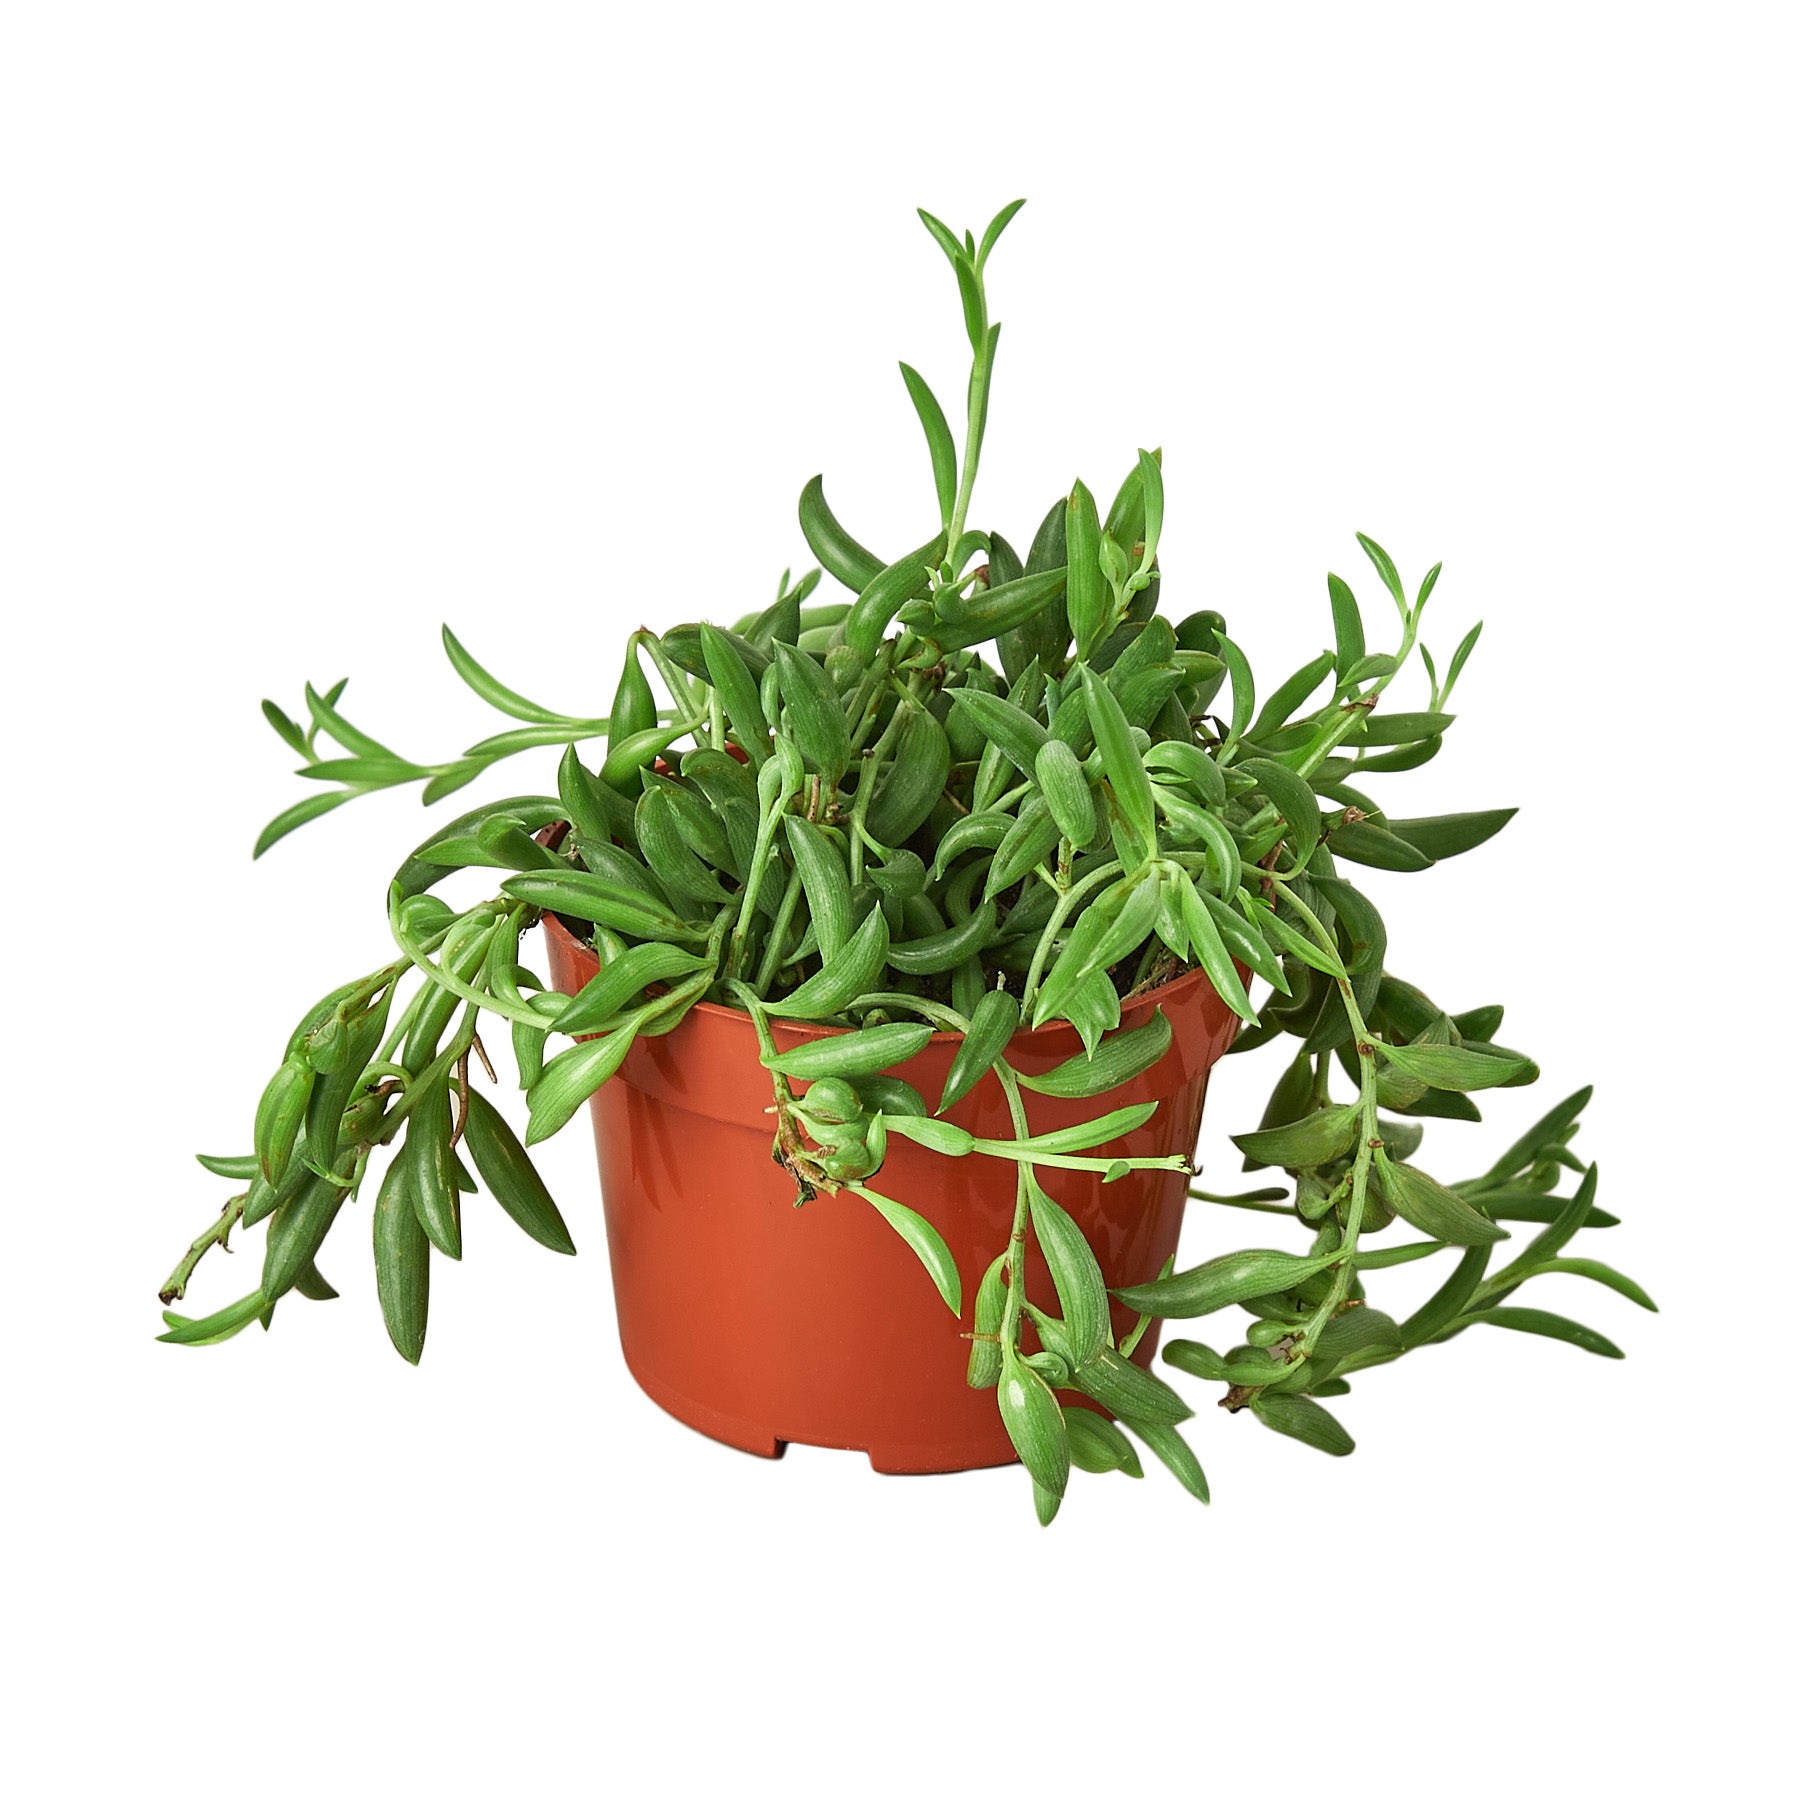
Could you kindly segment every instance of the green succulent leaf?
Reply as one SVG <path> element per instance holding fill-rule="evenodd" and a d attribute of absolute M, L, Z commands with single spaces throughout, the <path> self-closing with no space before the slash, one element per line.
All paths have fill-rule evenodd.
<path fill-rule="evenodd" d="M 884 912 L 877 906 L 844 945 L 842 951 L 781 1002 L 771 1004 L 767 1009 L 772 1016 L 808 1020 L 825 1019 L 839 1013 L 856 997 L 873 989 L 887 958 L 890 940 Z"/>
<path fill-rule="evenodd" d="M 1110 1319 L 1105 1282 L 1095 1255 L 1074 1219 L 1033 1180 L 1028 1178 L 1029 1215 L 1054 1283 L 1075 1366 L 1088 1362 L 1110 1340 Z"/>
<path fill-rule="evenodd" d="M 1126 1422 L 1189 1493 L 1202 1504 L 1208 1504 L 1210 1499 L 1209 1487 L 1201 1465 L 1191 1449 L 1173 1425 L 1133 1420 Z"/>
<path fill-rule="evenodd" d="M 909 1060 L 929 1041 L 933 1033 L 930 1024 L 895 1022 L 813 1039 L 765 1060 L 766 1065 L 778 1073 L 797 1079 L 814 1080 L 830 1076 L 850 1078 L 874 1074 Z"/>
<path fill-rule="evenodd" d="M 256 1322 L 267 1322 L 274 1305 L 258 1290 L 203 1318 L 189 1319 L 175 1313 L 164 1313 L 164 1322 L 169 1327 L 156 1341 L 186 1346 L 204 1346 L 224 1342 Z"/>
<path fill-rule="evenodd" d="M 953 1257 L 938 1230 L 918 1212 L 859 1184 L 852 1190 L 869 1203 L 913 1252 L 930 1277 L 951 1313 L 960 1316 L 962 1308 L 961 1278 Z"/>
<path fill-rule="evenodd" d="M 1203 898 L 1186 872 L 1181 871 L 1177 883 L 1181 912 L 1194 956 L 1222 999 L 1245 1022 L 1253 1024 L 1258 1020 L 1233 961 L 1233 946 L 1226 939 L 1216 912 L 1205 905 Z"/>
<path fill-rule="evenodd" d="M 1428 1236 L 1445 1243 L 1465 1246 L 1497 1242 L 1510 1234 L 1453 1190 L 1446 1188 L 1412 1164 L 1393 1161 L 1384 1151 L 1378 1151 L 1374 1158 L 1383 1199 L 1402 1218 Z"/>
<path fill-rule="evenodd" d="M 1235 1134 L 1232 1140 L 1245 1155 L 1268 1167 L 1314 1168 L 1347 1153 L 1357 1140 L 1359 1110 L 1350 1104 L 1321 1107 L 1289 1123 L 1249 1133 Z"/>
<path fill-rule="evenodd" d="M 1035 777 L 1037 757 L 1049 740 L 1049 731 L 1030 714 L 1007 698 L 962 686 L 948 691 L 953 705 L 969 713 L 983 737 L 995 745 L 1027 777 Z"/>
<path fill-rule="evenodd" d="M 853 592 L 860 594 L 883 568 L 883 560 L 866 549 L 843 529 L 825 499 L 822 476 L 814 476 L 805 486 L 799 502 L 799 522 L 808 546 L 823 568 Z"/>
<path fill-rule="evenodd" d="M 1306 1258 L 1270 1248 L 1231 1252 L 1194 1267 L 1148 1283 L 1114 1290 L 1120 1301 L 1133 1310 L 1157 1318 L 1194 1318 L 1292 1288 L 1332 1265 L 1333 1256 Z"/>
<path fill-rule="evenodd" d="M 504 893 L 542 910 L 589 921 L 635 937 L 689 943 L 705 943 L 709 927 L 680 918 L 643 892 L 613 880 L 572 869 L 563 874 L 519 875 L 502 884 Z"/>
<path fill-rule="evenodd" d="M 1368 866 L 1395 872 L 1417 872 L 1433 866 L 1433 859 L 1422 850 L 1382 826 L 1369 821 L 1340 820 L 1331 826 L 1327 840 L 1333 855 Z"/>
<path fill-rule="evenodd" d="M 1002 1421 L 1020 1460 L 1040 1487 L 1059 1498 L 1066 1488 L 1069 1471 L 1069 1445 L 1062 1409 L 1044 1379 L 1007 1345 L 1002 1347 L 1002 1368 L 996 1392 Z"/>
<path fill-rule="evenodd" d="M 1348 677 L 1362 662 L 1365 652 L 1364 628 L 1357 602 L 1350 587 L 1334 574 L 1328 576 L 1328 587 L 1336 641 L 1335 662 L 1341 677 Z"/>
<path fill-rule="evenodd" d="M 1072 1466 L 1090 1473 L 1120 1472 L 1134 1479 L 1142 1479 L 1143 1469 L 1135 1449 L 1118 1426 L 1095 1411 L 1076 1405 L 1065 1408 L 1064 1415 Z"/>
<path fill-rule="evenodd" d="M 1110 688 L 1086 667 L 1082 669 L 1083 689 L 1101 763 L 1101 772 L 1123 817 L 1148 855 L 1156 845 L 1156 808 L 1149 777 L 1125 716 Z"/>
<path fill-rule="evenodd" d="M 1315 1400 L 1300 1394 L 1262 1393 L 1250 1402 L 1250 1410 L 1259 1421 L 1273 1430 L 1329 1455 L 1340 1456 L 1351 1454 L 1355 1447 L 1354 1440 L 1335 1417 Z"/>
<path fill-rule="evenodd" d="M 1516 807 L 1488 811 L 1440 815 L 1427 818 L 1386 820 L 1386 830 L 1432 860 L 1437 861 L 1465 853 L 1492 839 L 1517 813 Z"/>
<path fill-rule="evenodd" d="M 410 1363 L 417 1364 L 422 1356 L 428 1319 L 431 1247 L 416 1210 L 399 1160 L 390 1166 L 380 1188 L 374 1215 L 374 1250 L 378 1297 L 386 1327 L 395 1349 Z"/>
<path fill-rule="evenodd" d="M 1305 866 L 1320 838 L 1322 824 L 1316 798 L 1307 782 L 1284 766 L 1266 759 L 1250 758 L 1238 765 L 1246 775 L 1252 776 L 1263 793 L 1281 815 L 1287 827 L 1286 841 L 1295 867 Z"/>
<path fill-rule="evenodd" d="M 1513 1078 L 1531 1067 L 1525 1059 L 1509 1055 L 1490 1054 L 1459 1046 L 1415 1043 L 1408 1045 L 1379 1045 L 1379 1054 L 1388 1064 L 1436 1088 L 1464 1093 L 1509 1084 Z"/>
<path fill-rule="evenodd" d="M 1070 628 L 1074 634 L 1077 656 L 1085 661 L 1097 647 L 1111 614 L 1107 586 L 1101 565 L 1101 527 L 1093 494 L 1077 479 L 1068 500 L 1065 527 L 1067 563 L 1066 601 Z"/>
<path fill-rule="evenodd" d="M 1550 1338 L 1607 1358 L 1622 1359 L 1625 1353 L 1618 1346 L 1598 1332 L 1577 1322 L 1549 1312 L 1524 1307 L 1495 1307 L 1472 1314 L 1468 1321 Z"/>
<path fill-rule="evenodd" d="M 851 729 L 842 703 L 820 664 L 809 655 L 778 641 L 774 647 L 781 699 L 794 740 L 806 761 L 834 784 L 841 778 L 851 759 Z"/>
<path fill-rule="evenodd" d="M 583 1041 L 549 1059 L 526 1094 L 530 1115 L 526 1143 L 531 1146 L 557 1133 L 621 1066 L 636 1037 L 636 1025 L 628 1019 L 608 1034 Z"/>
<path fill-rule="evenodd" d="M 941 559 L 947 546 L 947 534 L 941 531 L 932 540 L 878 572 L 862 590 L 844 625 L 845 643 L 854 654 L 866 662 L 873 659 L 885 632 L 904 603 L 927 589 L 930 569 Z"/>
<path fill-rule="evenodd" d="M 1608 1265 L 1588 1258 L 1552 1258 L 1540 1264 L 1533 1270 L 1534 1274 L 1565 1273 L 1596 1282 L 1646 1310 L 1656 1312 L 1658 1308 L 1647 1292 L 1634 1280 Z"/>
<path fill-rule="evenodd" d="M 464 1138 L 483 1184 L 506 1213 L 535 1241 L 560 1254 L 575 1255 L 575 1247 L 561 1214 L 533 1163 L 503 1117 L 480 1093 L 472 1090 L 468 1096 Z"/>
<path fill-rule="evenodd" d="M 1159 1006 L 1143 1025 L 1108 1035 L 1091 1054 L 1076 1055 L 1040 1076 L 1018 1075 L 1019 1085 L 1032 1091 L 1063 1099 L 1090 1099 L 1125 1084 L 1159 1063 L 1173 1041 L 1173 1029 Z"/>
<path fill-rule="evenodd" d="M 925 379 L 914 369 L 902 361 L 900 369 L 926 437 L 941 516 L 947 529 L 954 509 L 957 483 L 957 462 L 954 442 L 942 410 Z"/>
<path fill-rule="evenodd" d="M 940 1115 L 967 1095 L 995 1064 L 1018 1030 L 1020 1015 L 1016 996 L 1004 990 L 985 991 L 970 1020 L 970 1027 L 952 1061 L 937 1110 Z"/>

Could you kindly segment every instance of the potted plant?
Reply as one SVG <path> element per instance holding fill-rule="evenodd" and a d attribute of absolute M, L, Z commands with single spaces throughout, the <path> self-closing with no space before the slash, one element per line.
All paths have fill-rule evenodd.
<path fill-rule="evenodd" d="M 200 1158 L 234 1193 L 161 1290 L 173 1307 L 208 1248 L 267 1222 L 257 1288 L 202 1318 L 166 1311 L 165 1342 L 213 1344 L 270 1319 L 287 1297 L 332 1298 L 317 1258 L 347 1202 L 371 1214 L 379 1300 L 395 1347 L 419 1360 L 434 1259 L 460 1257 L 462 1199 L 480 1187 L 547 1248 L 574 1249 L 529 1148 L 592 1108 L 622 1338 L 633 1372 L 659 1402 L 707 1432 L 769 1455 L 791 1440 L 861 1446 L 881 1468 L 946 1469 L 1020 1459 L 1048 1523 L 1075 1468 L 1139 1475 L 1141 1443 L 1205 1500 L 1185 1399 L 1151 1367 L 1161 1321 L 1245 1314 L 1241 1343 L 1167 1342 L 1161 1363 L 1221 1389 L 1220 1405 L 1334 1455 L 1353 1446 L 1328 1404 L 1356 1373 L 1486 1323 L 1619 1355 L 1597 1332 L 1515 1301 L 1536 1274 L 1575 1272 L 1650 1305 L 1629 1279 L 1569 1249 L 1577 1234 L 1616 1222 L 1595 1207 L 1597 1172 L 1569 1149 L 1588 1090 L 1564 1100 L 1480 1175 L 1446 1183 L 1418 1161 L 1426 1121 L 1478 1120 L 1475 1091 L 1536 1080 L 1529 1057 L 1500 1045 L 1498 1005 L 1451 1013 L 1391 970 L 1387 934 L 1362 871 L 1416 872 L 1492 838 L 1509 811 L 1401 818 L 1368 789 L 1437 755 L 1477 624 L 1438 671 L 1421 635 L 1438 568 L 1410 588 L 1379 544 L 1358 538 L 1395 620 L 1381 638 L 1346 581 L 1328 578 L 1334 647 L 1264 692 L 1218 613 L 1163 608 L 1161 454 L 1140 452 L 1104 513 L 1085 484 L 1056 499 L 1025 548 L 970 521 L 1000 327 L 988 317 L 987 264 L 1017 202 L 974 239 L 921 214 L 954 271 L 973 358 L 960 445 L 925 379 L 901 365 L 928 447 L 939 517 L 916 549 L 869 552 L 835 520 L 816 477 L 800 496 L 800 528 L 819 565 L 748 618 L 632 632 L 604 714 L 568 716 L 508 688 L 445 629 L 452 666 L 510 724 L 447 763 L 410 762 L 348 720 L 337 687 L 307 691 L 303 723 L 264 703 L 315 791 L 266 827 L 256 853 L 359 794 L 417 781 L 432 804 L 519 752 L 560 746 L 555 791 L 489 802 L 432 834 L 401 863 L 387 894 L 393 954 L 304 1013 L 257 1105 L 248 1154 Z M 1247 1167 L 1284 1178 L 1234 1195 L 1190 1188 L 1191 1158 L 1211 1064 L 1268 1045 L 1279 1070 L 1260 1120 L 1236 1137 Z M 1176 1239 L 1189 1197 L 1239 1214 L 1251 1246 L 1177 1270 Z M 1402 1318 L 1375 1303 L 1380 1272 L 1430 1256 L 1448 1267 L 1432 1298 Z M 480 1087 L 504 1026 L 530 1117 L 522 1144 Z M 456 869 L 493 871 L 486 896 L 457 908 L 434 890 Z M 521 962 L 522 936 L 543 927 L 550 986 Z"/>

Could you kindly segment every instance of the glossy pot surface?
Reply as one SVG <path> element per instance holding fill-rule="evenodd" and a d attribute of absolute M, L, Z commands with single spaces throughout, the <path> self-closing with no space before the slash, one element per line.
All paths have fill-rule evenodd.
<path fill-rule="evenodd" d="M 772 1159 L 771 1086 L 747 1015 L 703 1002 L 670 1034 L 639 1040 L 591 1102 L 622 1350 L 635 1379 L 658 1404 L 697 1430 L 749 1452 L 776 1457 L 787 1442 L 864 1450 L 878 1471 L 935 1473 L 1014 1461 L 992 1394 L 965 1384 L 972 1301 L 982 1273 L 1007 1242 L 1016 1192 L 1013 1164 L 979 1155 L 949 1159 L 894 1135 L 873 1188 L 922 1212 L 944 1236 L 963 1276 L 964 1316 L 954 1319 L 912 1253 L 867 1203 L 847 1191 L 796 1208 L 794 1182 Z M 1194 1151 L 1209 1070 L 1230 1045 L 1238 1022 L 1200 973 L 1183 976 L 1125 1005 L 1121 1028 L 1142 1024 L 1159 1005 L 1173 1026 L 1173 1046 L 1154 1069 L 1096 1101 L 1025 1095 L 1032 1130 L 1054 1130 L 1119 1106 L 1155 1099 L 1158 1112 L 1105 1152 L 1137 1157 Z M 1189 1178 L 1176 1171 L 1135 1172 L 1103 1187 L 1099 1175 L 1044 1169 L 1043 1185 L 1081 1224 L 1111 1287 L 1152 1279 L 1177 1246 Z M 549 914 L 543 920 L 555 988 L 573 995 L 598 971 L 596 955 Z M 1073 1027 L 1061 1023 L 1015 1037 L 1007 1058 L 1023 1074 L 1040 1075 L 1082 1048 Z M 945 1116 L 980 1136 L 1012 1136 L 1005 1096 L 991 1072 Z M 935 1105 L 961 1037 L 943 1032 L 895 1070 Z M 1053 1289 L 1033 1243 L 1026 1286 L 1033 1300 L 1054 1306 Z M 781 1049 L 831 1033 L 831 1028 L 774 1021 Z M 1147 1364 L 1157 1341 L 1153 1326 L 1136 1353 Z"/>

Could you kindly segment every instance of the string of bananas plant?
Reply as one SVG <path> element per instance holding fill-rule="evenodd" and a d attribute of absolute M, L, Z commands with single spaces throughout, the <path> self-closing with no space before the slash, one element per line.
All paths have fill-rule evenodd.
<path fill-rule="evenodd" d="M 631 633 L 611 705 L 595 716 L 562 714 L 502 684 L 445 628 L 453 669 L 510 724 L 447 763 L 415 764 L 349 721 L 337 686 L 306 690 L 304 725 L 268 701 L 263 710 L 317 791 L 268 825 L 255 852 L 358 795 L 416 782 L 432 804 L 519 752 L 562 746 L 555 790 L 486 803 L 433 833 L 402 862 L 387 895 L 394 955 L 306 1011 L 256 1107 L 249 1154 L 199 1158 L 236 1190 L 161 1288 L 172 1307 L 209 1249 L 266 1220 L 262 1274 L 252 1292 L 203 1318 L 167 1311 L 164 1342 L 212 1345 L 270 1317 L 288 1296 L 333 1297 L 317 1261 L 329 1230 L 383 1161 L 372 1211 L 378 1297 L 395 1347 L 416 1362 L 424 1344 L 432 1254 L 461 1255 L 460 1199 L 480 1182 L 527 1234 L 563 1254 L 573 1242 L 527 1150 L 571 1120 L 642 1036 L 671 1032 L 702 999 L 741 1008 L 755 1023 L 771 1082 L 775 1153 L 804 1199 L 870 1204 L 903 1237 L 959 1317 L 962 1282 L 923 1196 L 878 1191 L 889 1137 L 1017 1165 L 1015 1228 L 974 1294 L 968 1382 L 992 1389 L 1047 1524 L 1074 1468 L 1142 1473 L 1127 1428 L 1204 1501 L 1206 1478 L 1178 1427 L 1194 1415 L 1176 1390 L 1129 1359 L 1148 1320 L 1247 1315 L 1235 1348 L 1173 1340 L 1164 1363 L 1223 1389 L 1222 1406 L 1333 1455 L 1354 1447 L 1326 1403 L 1358 1372 L 1485 1324 L 1619 1356 L 1598 1332 L 1515 1299 L 1540 1274 L 1579 1274 L 1650 1306 L 1631 1279 L 1570 1249 L 1578 1234 L 1617 1223 L 1595 1205 L 1597 1172 L 1569 1149 L 1589 1089 L 1565 1099 L 1479 1176 L 1445 1182 L 1418 1163 L 1425 1120 L 1478 1120 L 1471 1092 L 1536 1081 L 1531 1059 L 1499 1044 L 1500 1006 L 1451 1013 L 1390 970 L 1387 933 L 1360 871 L 1418 872 L 1492 838 L 1510 811 L 1398 818 L 1363 786 L 1437 756 L 1477 624 L 1439 672 L 1420 636 L 1439 568 L 1410 589 L 1378 543 L 1357 539 L 1395 616 L 1382 649 L 1348 583 L 1328 577 L 1334 645 L 1259 697 L 1249 660 L 1216 611 L 1165 617 L 1158 552 L 1165 512 L 1160 452 L 1140 452 L 1104 513 L 1081 481 L 1052 505 L 1025 549 L 969 523 L 1001 327 L 988 316 L 987 262 L 1017 202 L 974 240 L 920 214 L 955 272 L 972 358 L 961 446 L 925 379 L 901 365 L 929 449 L 938 527 L 904 555 L 870 552 L 840 526 L 816 477 L 800 496 L 800 527 L 819 565 L 747 618 Z M 1244 1022 L 1234 1054 L 1279 1044 L 1280 1071 L 1256 1129 L 1236 1136 L 1248 1169 L 1281 1170 L 1283 1185 L 1193 1197 L 1243 1216 L 1253 1245 L 1119 1293 L 1140 1324 L 1116 1343 L 1099 1262 L 1043 1181 L 1051 1171 L 1142 1168 L 1105 1150 L 1152 1108 L 1106 1109 L 1105 1094 L 1157 1062 L 1171 1042 L 1165 1017 L 1120 1032 L 1121 1002 L 1197 966 Z M 548 911 L 590 938 L 602 973 L 574 997 L 548 992 L 520 962 L 521 937 Z M 1372 1304 L 1367 1280 L 1396 1265 L 1447 1253 L 1450 1272 L 1426 1304 L 1400 1319 Z M 524 1146 L 470 1078 L 505 1025 L 530 1114 Z M 1016 1031 L 1067 1019 L 1085 1051 L 1031 1081 L 1006 1060 Z M 1014 1137 L 982 1140 L 940 1116 L 991 1069 L 1009 1101 Z M 942 1095 L 925 1096 L 894 1074 L 935 1029 L 965 1034 Z M 1089 1124 L 1033 1136 L 1021 1089 L 1095 1101 Z M 432 890 L 455 869 L 498 870 L 492 895 L 459 911 Z M 1028 1228 L 1048 1259 L 1058 1310 L 1030 1303 L 1022 1276 Z M 770 1021 L 813 1020 L 857 1029 L 779 1053 Z M 1419 708 L 1388 703 L 1417 665 L 1427 691 Z M 1542 1228 L 1495 1267 L 1496 1253 L 1518 1223 Z M 1371 1242 L 1398 1220 L 1414 1235 L 1387 1248 Z M 850 597 L 816 600 L 823 572 Z"/>

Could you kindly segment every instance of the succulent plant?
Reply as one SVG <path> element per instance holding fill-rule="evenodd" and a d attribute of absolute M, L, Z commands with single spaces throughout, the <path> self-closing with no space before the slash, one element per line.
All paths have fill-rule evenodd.
<path fill-rule="evenodd" d="M 770 1078 L 774 1152 L 804 1200 L 872 1206 L 909 1245 L 953 1312 L 965 1310 L 960 1274 L 931 1218 L 932 1195 L 880 1191 L 889 1138 L 1017 1166 L 1015 1232 L 974 1293 L 969 1382 L 992 1388 L 1047 1523 L 1076 1468 L 1141 1473 L 1127 1428 L 1203 1500 L 1205 1476 L 1178 1428 L 1192 1409 L 1114 1339 L 1106 1285 L 1083 1232 L 1043 1187 L 1045 1171 L 1185 1166 L 1108 1152 L 1145 1114 L 1105 1100 L 1169 1049 L 1166 1018 L 1120 1031 L 1121 1003 L 1197 967 L 1244 1021 L 1233 1054 L 1274 1046 L 1279 1071 L 1257 1127 L 1236 1136 L 1247 1169 L 1281 1171 L 1282 1184 L 1194 1197 L 1242 1217 L 1255 1245 L 1119 1292 L 1141 1321 L 1245 1314 L 1240 1344 L 1167 1343 L 1164 1363 L 1223 1389 L 1223 1406 L 1334 1455 L 1353 1444 L 1326 1404 L 1358 1372 L 1484 1324 L 1620 1354 L 1593 1330 L 1513 1301 L 1539 1273 L 1581 1274 L 1650 1305 L 1630 1279 L 1569 1249 L 1577 1234 L 1616 1223 L 1595 1207 L 1596 1171 L 1569 1149 L 1589 1090 L 1561 1102 L 1479 1176 L 1444 1182 L 1418 1161 L 1425 1121 L 1478 1120 L 1474 1091 L 1535 1081 L 1531 1059 L 1498 1043 L 1500 1006 L 1450 1012 L 1398 975 L 1362 870 L 1413 873 L 1485 843 L 1510 811 L 1399 818 L 1366 789 L 1436 757 L 1454 721 L 1448 704 L 1481 628 L 1469 629 L 1439 672 L 1420 635 L 1440 570 L 1409 586 L 1381 545 L 1359 536 L 1380 600 L 1376 620 L 1336 574 L 1327 579 L 1334 647 L 1259 695 L 1248 657 L 1217 612 L 1165 609 L 1160 550 L 1165 505 L 1161 453 L 1140 451 L 1104 510 L 1079 480 L 1022 542 L 969 526 L 1000 329 L 989 317 L 987 264 L 1017 202 L 974 239 L 921 214 L 954 272 L 972 355 L 960 445 L 925 378 L 901 365 L 931 458 L 939 515 L 923 542 L 899 555 L 867 550 L 839 524 L 816 477 L 800 495 L 799 527 L 818 565 L 745 618 L 633 631 L 605 713 L 564 715 L 502 684 L 446 627 L 442 642 L 458 675 L 511 724 L 446 763 L 413 763 L 349 722 L 338 685 L 305 692 L 304 723 L 263 704 L 315 791 L 266 827 L 258 856 L 302 824 L 368 792 L 418 782 L 432 804 L 518 753 L 562 747 L 554 792 L 490 801 L 441 828 L 406 856 L 388 890 L 389 961 L 323 998 L 299 1020 L 256 1109 L 248 1154 L 199 1159 L 236 1191 L 161 1290 L 173 1305 L 209 1247 L 266 1220 L 264 1271 L 254 1291 L 205 1318 L 166 1313 L 166 1342 L 216 1343 L 269 1316 L 290 1295 L 332 1297 L 316 1261 L 332 1224 L 383 1164 L 372 1212 L 379 1297 L 395 1347 L 416 1362 L 424 1344 L 432 1253 L 460 1256 L 460 1200 L 480 1183 L 528 1234 L 555 1251 L 574 1247 L 528 1149 L 569 1122 L 642 1036 L 673 1031 L 702 999 L 742 1009 L 756 1025 Z M 602 972 L 575 996 L 547 992 L 520 960 L 521 937 L 550 912 L 592 941 Z M 486 1021 L 505 1022 L 530 1113 L 524 1145 L 470 1079 Z M 1437 1293 L 1405 1318 L 1378 1309 L 1365 1284 L 1381 1270 L 1434 1255 L 1450 1264 Z M 1085 1049 L 1051 1074 L 1027 1079 L 1007 1062 L 1016 1032 L 1060 1018 L 1077 1028 Z M 984 1141 L 940 1115 L 991 1070 L 1006 1090 L 1015 1135 Z M 922 1094 L 891 1072 L 940 1029 L 966 1034 L 942 1094 Z M 1021 1089 L 1094 1103 L 1086 1125 L 1034 1136 Z M 1058 1307 L 1032 1305 L 1021 1277 L 1028 1229 L 1049 1261 Z M 460 868 L 495 870 L 493 893 L 458 909 L 432 890 Z M 854 1027 L 782 1053 L 775 1019 Z M 1499 1248 L 1519 1224 L 1541 1228 L 1520 1247 Z M 1390 696 L 1422 675 L 1411 709 Z"/>

